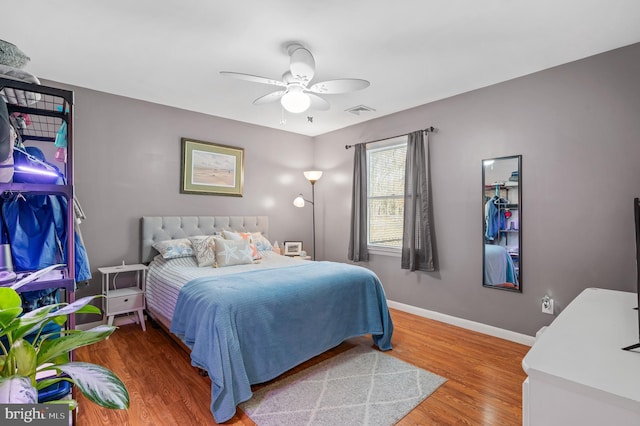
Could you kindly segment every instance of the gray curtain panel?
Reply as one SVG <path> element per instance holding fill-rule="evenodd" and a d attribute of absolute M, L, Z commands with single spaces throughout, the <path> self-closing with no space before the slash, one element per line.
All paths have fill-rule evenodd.
<path fill-rule="evenodd" d="M 355 262 L 364 261 L 369 261 L 367 230 L 367 175 L 366 148 L 365 144 L 356 144 L 354 147 L 354 163 L 351 216 L 351 224 L 348 254 L 348 259 Z"/>
<path fill-rule="evenodd" d="M 429 176 L 428 137 L 429 133 L 421 130 L 408 134 L 405 177 L 405 192 L 403 242 L 402 248 L 401 267 L 403 269 L 426 271 L 435 271 L 434 262 L 434 250 L 432 230 L 431 204 Z M 423 138 L 426 133 L 427 139 Z"/>

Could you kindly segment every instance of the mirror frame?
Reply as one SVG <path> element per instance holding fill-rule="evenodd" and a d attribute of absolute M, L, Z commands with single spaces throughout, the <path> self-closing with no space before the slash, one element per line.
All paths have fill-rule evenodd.
<path fill-rule="evenodd" d="M 492 158 L 482 160 L 482 195 L 483 199 L 482 210 L 482 238 L 483 242 L 482 257 L 482 282 L 484 287 L 514 292 L 522 293 L 522 194 L 522 155 L 511 156 Z M 518 191 L 517 198 L 517 203 L 509 202 L 509 209 L 517 209 L 517 230 L 505 229 L 505 239 L 509 235 L 517 231 L 518 243 L 518 251 L 517 256 L 510 255 L 511 259 L 514 263 L 515 271 L 518 283 L 516 287 L 496 285 L 485 282 L 486 254 L 486 223 L 485 208 L 487 201 L 486 197 L 488 188 L 493 190 L 493 182 L 488 184 L 485 182 L 486 178 L 486 168 L 485 164 L 489 161 L 497 162 L 501 160 L 517 160 L 517 168 L 518 174 L 517 187 Z M 500 190 L 500 195 L 504 194 L 503 191 L 508 192 L 503 186 Z M 507 179 L 511 176 L 504 176 Z M 516 207 L 512 207 L 515 203 Z"/>

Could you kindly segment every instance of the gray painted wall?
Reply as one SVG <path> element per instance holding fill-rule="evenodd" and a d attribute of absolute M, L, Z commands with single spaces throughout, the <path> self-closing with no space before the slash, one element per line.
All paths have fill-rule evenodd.
<path fill-rule="evenodd" d="M 635 292 L 635 256 L 632 199 L 640 193 L 640 43 L 631 46 L 426 105 L 317 137 L 315 141 L 315 164 L 326 173 L 316 186 L 319 214 L 319 257 L 343 262 L 347 255 L 350 214 L 350 192 L 353 151 L 343 148 L 347 144 L 370 141 L 405 133 L 433 125 L 439 130 L 431 136 L 430 148 L 436 237 L 440 270 L 436 273 L 405 272 L 399 268 L 399 258 L 373 255 L 367 265 L 379 275 L 391 300 L 530 335 L 554 318 L 542 313 L 540 299 L 547 293 L 554 297 L 557 313 L 585 288 L 596 287 Z M 523 294 L 482 287 L 482 226 L 481 159 L 517 154 L 523 155 L 522 255 Z"/>
<path fill-rule="evenodd" d="M 297 135 L 74 87 L 76 98 L 76 192 L 88 217 L 82 228 L 94 276 L 91 286 L 79 294 L 99 293 L 100 279 L 96 267 L 138 262 L 139 218 L 144 215 L 175 214 L 269 214 L 272 240 L 301 240 L 310 248 L 311 209 L 297 210 L 291 202 L 300 191 L 309 197 L 310 188 L 301 171 L 316 168 L 326 172 L 316 185 L 317 259 L 346 261 L 349 230 L 353 150 L 344 150 L 344 145 L 381 139 L 433 125 L 439 129 L 431 138 L 431 157 L 436 233 L 440 270 L 435 273 L 411 273 L 399 269 L 399 258 L 374 255 L 366 265 L 379 275 L 391 300 L 530 335 L 554 318 L 541 313 L 540 300 L 546 292 L 554 298 L 558 312 L 587 286 L 635 291 L 635 252 L 633 234 L 632 198 L 640 195 L 640 83 L 640 43 L 590 58 L 422 106 L 314 138 Z M 523 294 L 482 287 L 482 214 L 481 159 L 523 154 L 523 261 Z M 243 198 L 179 194 L 180 140 L 182 136 L 245 148 L 245 189 Z"/>

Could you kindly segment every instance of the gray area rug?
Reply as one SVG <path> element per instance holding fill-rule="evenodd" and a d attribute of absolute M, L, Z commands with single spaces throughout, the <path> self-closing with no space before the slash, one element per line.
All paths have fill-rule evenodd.
<path fill-rule="evenodd" d="M 299 426 L 304 425 L 393 425 L 407 414 L 446 381 L 446 379 L 366 346 L 358 346 L 321 363 L 254 392 L 253 398 L 239 406 L 258 426 L 283 425 Z"/>

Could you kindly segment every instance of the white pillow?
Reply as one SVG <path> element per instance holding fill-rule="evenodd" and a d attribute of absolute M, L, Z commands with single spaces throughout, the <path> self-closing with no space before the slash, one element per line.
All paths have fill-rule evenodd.
<path fill-rule="evenodd" d="M 239 240 L 243 239 L 243 238 L 240 233 L 231 231 L 223 230 L 222 233 L 225 239 L 232 240 Z"/>
<path fill-rule="evenodd" d="M 183 238 L 179 239 L 167 240 L 155 243 L 151 246 L 155 249 L 162 255 L 164 259 L 169 259 L 181 257 L 186 257 L 193 256 L 194 254 L 191 242 L 188 238 Z"/>
<path fill-rule="evenodd" d="M 234 240 L 230 240 L 219 238 L 215 238 L 215 248 L 216 266 L 221 267 L 244 264 L 249 264 L 253 262 L 249 241 L 248 239 Z"/>
<path fill-rule="evenodd" d="M 189 239 L 192 245 L 195 256 L 199 267 L 213 266 L 216 260 L 215 253 L 215 236 L 199 236 L 195 237 L 190 237 Z"/>

